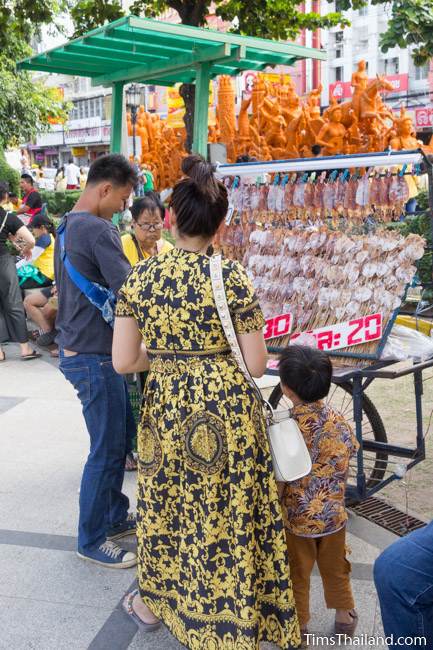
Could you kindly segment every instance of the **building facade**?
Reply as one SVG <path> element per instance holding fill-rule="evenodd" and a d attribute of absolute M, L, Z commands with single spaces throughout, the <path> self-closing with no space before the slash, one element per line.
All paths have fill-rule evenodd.
<path fill-rule="evenodd" d="M 370 79 L 378 75 L 386 75 L 394 87 L 394 91 L 384 95 L 385 102 L 397 111 L 402 106 L 407 106 L 420 137 L 427 139 L 432 134 L 433 126 L 433 71 L 431 64 L 421 67 L 415 67 L 409 49 L 394 48 L 385 53 L 380 50 L 380 34 L 386 31 L 389 14 L 384 6 L 371 4 L 358 10 L 352 10 L 345 13 L 351 22 L 351 26 L 344 29 L 336 28 L 321 32 L 321 43 L 328 53 L 328 60 L 322 64 L 322 106 L 328 106 L 332 97 L 340 100 L 351 99 L 351 76 L 361 58 L 367 62 L 367 69 Z M 334 3 L 335 11 L 339 10 L 339 0 Z M 325 7 L 327 11 L 333 9 L 332 4 Z"/>

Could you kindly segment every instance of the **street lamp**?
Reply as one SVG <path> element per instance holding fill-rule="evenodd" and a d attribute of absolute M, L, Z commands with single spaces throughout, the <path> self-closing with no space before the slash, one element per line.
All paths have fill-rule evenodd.
<path fill-rule="evenodd" d="M 137 116 L 137 111 L 140 105 L 141 97 L 141 87 L 137 84 L 131 84 L 126 91 L 126 101 L 127 107 L 131 113 L 132 130 L 133 138 L 133 158 L 135 164 L 136 154 L 136 146 L 135 135 Z"/>

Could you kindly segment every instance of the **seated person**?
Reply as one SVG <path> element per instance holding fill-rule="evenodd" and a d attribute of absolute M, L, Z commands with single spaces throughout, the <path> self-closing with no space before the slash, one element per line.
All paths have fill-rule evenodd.
<path fill-rule="evenodd" d="M 21 177 L 20 185 L 23 192 L 22 204 L 16 212 L 18 216 L 23 215 L 30 216 L 30 219 L 27 225 L 31 226 L 33 217 L 41 211 L 42 207 L 42 200 L 41 196 L 34 187 L 34 178 L 29 174 L 24 173 Z"/>
<path fill-rule="evenodd" d="M 54 225 L 49 218 L 41 214 L 38 214 L 33 217 L 31 229 L 35 238 L 35 246 L 32 252 L 31 259 L 18 262 L 17 267 L 18 274 L 21 279 L 20 284 L 21 289 L 31 289 L 52 286 L 54 278 L 54 257 L 55 229 Z"/>
<path fill-rule="evenodd" d="M 31 319 L 37 326 L 40 333 L 36 340 L 37 345 L 41 347 L 49 347 L 54 344 L 56 335 L 55 322 L 57 311 L 57 289 L 53 286 L 51 287 L 46 287 L 28 294 L 24 300 L 24 307 L 26 312 L 27 318 Z M 51 356 L 58 356 L 58 349 L 56 345 L 51 351 Z"/>
<path fill-rule="evenodd" d="M 7 200 L 6 202 L 2 204 L 2 208 L 7 212 L 16 212 L 20 206 L 21 202 L 20 200 L 14 192 L 9 192 L 8 190 L 7 195 Z"/>
<path fill-rule="evenodd" d="M 132 217 L 133 232 L 129 234 L 123 235 L 121 239 L 124 252 L 130 263 L 133 266 L 142 260 L 147 259 L 152 256 L 167 252 L 172 248 L 173 245 L 161 238 L 164 221 L 165 209 L 159 198 L 158 194 L 154 192 L 150 192 L 145 196 L 135 201 L 130 209 Z"/>
<path fill-rule="evenodd" d="M 17 212 L 23 202 L 21 200 L 15 192 L 9 192 L 8 195 L 9 204 L 11 207 L 11 211 L 13 212 Z"/>

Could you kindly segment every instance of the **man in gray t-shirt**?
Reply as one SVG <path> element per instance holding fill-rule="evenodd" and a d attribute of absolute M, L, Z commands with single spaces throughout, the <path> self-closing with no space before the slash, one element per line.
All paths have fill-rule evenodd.
<path fill-rule="evenodd" d="M 60 351 L 60 368 L 66 379 L 74 386 L 82 405 L 83 413 L 90 438 L 90 452 L 85 465 L 81 483 L 78 540 L 78 555 L 82 558 L 111 568 L 126 568 L 136 565 L 136 555 L 119 547 L 113 541 L 136 531 L 135 514 L 128 513 L 129 501 L 122 491 L 127 446 L 135 432 L 135 424 L 124 377 L 114 371 L 111 360 L 112 330 L 99 311 L 72 281 L 62 259 L 58 237 L 55 252 L 55 273 L 58 292 L 57 339 Z M 90 168 L 86 187 L 73 210 L 64 217 L 64 245 L 66 254 L 71 264 L 82 276 L 117 293 L 131 268 L 123 253 L 119 234 L 111 221 L 113 213 L 123 211 L 136 181 L 136 174 L 127 160 L 122 155 L 106 155 L 97 159 Z"/>

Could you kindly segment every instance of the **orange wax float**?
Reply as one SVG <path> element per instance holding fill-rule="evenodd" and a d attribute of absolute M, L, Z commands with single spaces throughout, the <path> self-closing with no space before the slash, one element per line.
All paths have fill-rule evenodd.
<path fill-rule="evenodd" d="M 346 148 L 347 132 L 346 128 L 342 123 L 343 112 L 340 106 L 336 105 L 329 111 L 329 121 L 323 125 L 316 139 L 316 143 L 323 147 L 322 155 L 329 156 L 345 153 Z"/>
<path fill-rule="evenodd" d="M 351 85 L 353 89 L 352 106 L 354 111 L 357 119 L 359 120 L 360 116 L 360 101 L 362 94 L 366 89 L 368 84 L 368 75 L 366 71 L 367 64 L 365 60 L 361 60 L 358 64 L 357 69 L 352 75 L 351 81 Z"/>
<path fill-rule="evenodd" d="M 420 148 L 419 147 L 423 144 L 414 137 L 414 129 L 412 120 L 406 112 L 405 108 L 402 107 L 399 118 L 395 119 L 396 135 L 390 141 L 391 148 L 397 150 L 407 150 Z"/>
<path fill-rule="evenodd" d="M 236 154 L 234 141 L 235 137 L 236 129 L 235 102 L 235 90 L 233 81 L 231 77 L 227 75 L 223 75 L 219 78 L 218 101 L 218 113 L 220 133 L 220 142 L 225 144 L 227 148 L 227 155 L 228 159 L 233 160 Z"/>
<path fill-rule="evenodd" d="M 380 94 L 393 90 L 392 84 L 382 75 L 369 81 L 365 61 L 360 61 L 352 75 L 351 82 L 353 93 L 352 99 L 339 104 L 333 97 L 329 107 L 321 113 L 321 86 L 312 90 L 303 99 L 298 95 L 294 84 L 289 75 L 280 75 L 278 84 L 264 73 L 258 73 L 250 95 L 244 93 L 236 118 L 236 97 L 233 78 L 223 75 L 218 78 L 217 104 L 216 108 L 217 118 L 215 125 L 209 127 L 208 142 L 226 144 L 228 162 L 234 162 L 238 156 L 247 154 L 259 160 L 268 160 L 311 156 L 313 144 L 322 146 L 322 155 L 350 154 L 382 151 L 389 147 L 393 149 L 412 149 L 421 146 L 416 138 L 411 118 L 403 109 L 397 119 L 384 102 Z M 185 129 L 171 128 L 158 115 L 149 113 L 141 105 L 137 114 L 136 134 L 141 140 L 141 162 L 148 165 L 155 177 L 156 188 L 160 190 L 173 185 L 181 175 L 181 162 L 186 153 L 185 148 L 186 134 Z M 129 113 L 127 119 L 128 134 L 132 136 L 132 123 Z M 428 149 L 433 151 L 433 141 Z"/>

